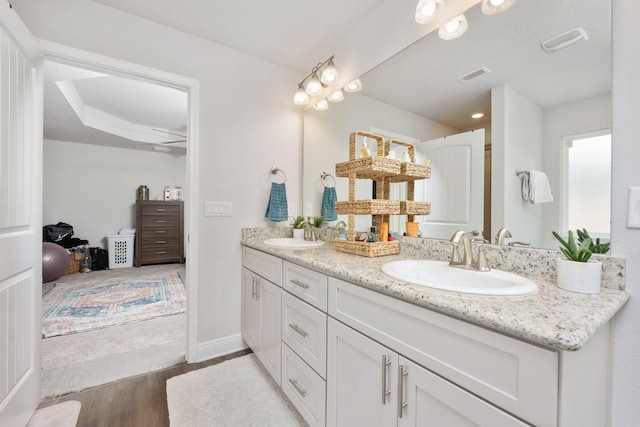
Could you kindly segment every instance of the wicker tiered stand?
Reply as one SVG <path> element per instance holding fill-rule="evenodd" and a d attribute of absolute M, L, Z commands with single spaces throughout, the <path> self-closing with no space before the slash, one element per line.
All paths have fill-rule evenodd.
<path fill-rule="evenodd" d="M 349 178 L 349 200 L 336 202 L 336 213 L 348 215 L 348 229 L 347 240 L 335 239 L 335 247 L 337 251 L 369 257 L 374 257 L 398 254 L 400 249 L 399 241 L 377 242 L 361 242 L 356 240 L 355 223 L 355 215 L 376 215 L 376 224 L 389 221 L 389 215 L 408 215 L 408 220 L 413 221 L 415 215 L 425 215 L 430 213 L 430 204 L 426 202 L 414 202 L 414 180 L 429 178 L 432 173 L 428 166 L 415 164 L 415 147 L 411 144 L 396 140 L 385 140 L 381 136 L 361 131 L 357 131 L 350 134 L 349 144 L 349 161 L 336 164 L 336 176 Z M 376 198 L 371 200 L 355 200 L 356 179 L 370 179 L 376 182 Z M 356 142 L 357 136 L 363 136 L 375 140 L 377 144 L 377 156 L 357 158 L 357 151 Z M 408 196 L 406 201 L 389 200 L 390 182 L 408 182 Z M 407 147 L 411 159 L 411 163 L 387 158 L 392 144 L 402 145 Z"/>

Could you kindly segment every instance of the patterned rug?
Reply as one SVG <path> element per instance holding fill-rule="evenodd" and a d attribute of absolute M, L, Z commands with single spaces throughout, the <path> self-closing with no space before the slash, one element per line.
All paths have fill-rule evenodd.
<path fill-rule="evenodd" d="M 43 297 L 43 337 L 46 338 L 141 321 L 185 312 L 185 286 L 179 273 L 170 273 L 162 275 L 140 279 L 120 281 L 97 281 L 82 283 L 59 283 Z"/>

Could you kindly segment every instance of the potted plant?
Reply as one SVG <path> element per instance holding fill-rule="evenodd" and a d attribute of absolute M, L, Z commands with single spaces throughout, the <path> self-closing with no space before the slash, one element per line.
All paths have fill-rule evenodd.
<path fill-rule="evenodd" d="M 314 227 L 316 228 L 320 228 L 324 223 L 325 225 L 325 221 L 323 216 L 316 216 L 318 217 L 314 217 L 312 222 Z"/>
<path fill-rule="evenodd" d="M 292 224 L 293 228 L 293 237 L 296 238 L 300 238 L 300 239 L 304 238 L 304 229 L 305 221 L 303 217 L 301 216 L 297 216 L 294 220 Z"/>
<path fill-rule="evenodd" d="M 592 249 L 593 243 L 587 232 L 577 243 L 572 231 L 568 230 L 568 239 L 565 241 L 556 231 L 552 232 L 555 238 L 561 243 L 560 249 L 567 259 L 561 258 L 557 259 L 557 274 L 558 286 L 563 289 L 575 292 L 595 294 L 600 292 L 601 280 L 601 263 L 590 259 L 593 253 Z"/>

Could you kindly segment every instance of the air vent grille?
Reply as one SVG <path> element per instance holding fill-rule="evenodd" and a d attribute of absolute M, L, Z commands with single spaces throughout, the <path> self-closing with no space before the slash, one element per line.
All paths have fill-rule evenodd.
<path fill-rule="evenodd" d="M 468 73 L 457 78 L 457 80 L 463 83 L 465 83 L 469 81 L 491 72 L 488 68 L 484 67 L 483 67 Z"/>
<path fill-rule="evenodd" d="M 571 46 L 582 41 L 588 40 L 588 35 L 582 27 L 577 27 L 545 41 L 540 45 L 549 55 L 560 50 Z"/>

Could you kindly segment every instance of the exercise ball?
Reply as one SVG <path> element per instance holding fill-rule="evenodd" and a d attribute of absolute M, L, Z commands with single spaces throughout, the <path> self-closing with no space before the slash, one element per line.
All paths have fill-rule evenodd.
<path fill-rule="evenodd" d="M 68 251 L 61 246 L 57 244 L 49 242 L 43 242 L 42 253 L 42 270 L 43 282 L 49 282 L 58 279 L 68 269 L 70 261 Z"/>

